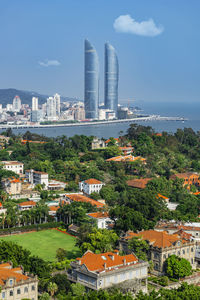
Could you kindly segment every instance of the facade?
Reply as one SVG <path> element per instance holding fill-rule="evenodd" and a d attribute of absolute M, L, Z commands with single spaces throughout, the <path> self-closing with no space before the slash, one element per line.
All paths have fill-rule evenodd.
<path fill-rule="evenodd" d="M 108 109 L 113 110 L 115 114 L 115 116 L 117 116 L 118 106 L 118 83 L 119 71 L 118 60 L 114 47 L 108 43 L 106 43 L 105 46 L 105 108 Z"/>
<path fill-rule="evenodd" d="M 77 258 L 75 262 L 71 262 L 71 270 L 68 271 L 68 279 L 74 282 L 78 282 L 83 285 L 90 289 L 97 290 L 112 287 L 117 284 L 129 283 L 129 288 L 134 285 L 134 281 L 137 282 L 138 292 L 142 287 L 142 282 L 146 292 L 147 290 L 147 278 L 148 262 L 139 262 L 136 256 L 132 254 L 120 256 L 118 251 L 117 250 L 110 252 L 95 254 L 88 250 L 81 258 Z"/>
<path fill-rule="evenodd" d="M 66 184 L 67 183 L 56 180 L 50 180 L 48 184 L 48 190 L 64 190 L 66 186 Z"/>
<path fill-rule="evenodd" d="M 99 193 L 101 189 L 104 184 L 104 183 L 100 181 L 93 178 L 80 182 L 79 183 L 79 187 L 80 191 L 84 192 L 85 194 L 89 194 L 89 195 L 94 192 L 95 192 Z"/>
<path fill-rule="evenodd" d="M 125 251 L 126 254 L 130 251 L 128 248 L 128 241 L 131 240 L 134 236 L 140 237 L 148 242 L 149 246 L 148 256 L 148 260 L 152 260 L 154 267 L 153 273 L 157 275 L 164 275 L 164 262 L 169 256 L 173 254 L 186 259 L 191 263 L 193 269 L 197 268 L 196 267 L 195 257 L 196 247 L 196 243 L 191 237 L 186 234 L 185 235 L 181 234 L 169 234 L 165 231 L 161 232 L 154 230 L 146 230 L 148 231 L 143 231 L 136 233 L 129 231 L 120 239 L 119 243 L 121 251 Z"/>
<path fill-rule="evenodd" d="M 17 300 L 26 299 L 37 300 L 38 298 L 38 282 L 37 277 L 29 276 L 31 275 L 28 276 L 24 273 L 22 267 L 13 268 L 11 263 L 1 263 L 0 266 L 0 284 L 1 288 L 0 297 L 1 299 L 10 300 Z"/>
<path fill-rule="evenodd" d="M 47 119 L 51 121 L 57 120 L 56 107 L 56 99 L 54 97 L 51 97 L 47 98 L 47 105 L 46 107 Z"/>
<path fill-rule="evenodd" d="M 97 212 L 93 213 L 88 213 L 88 217 L 89 217 L 94 220 L 96 221 L 98 229 L 109 229 L 109 225 L 113 223 L 113 222 L 109 217 L 108 213 L 106 212 Z"/>
<path fill-rule="evenodd" d="M 105 148 L 105 144 L 104 140 L 103 140 L 99 138 L 95 137 L 92 142 L 91 148 L 93 149 L 91 150 Z"/>
<path fill-rule="evenodd" d="M 2 180 L 2 186 L 6 193 L 8 193 L 10 195 L 17 195 L 21 194 L 22 188 L 22 184 L 20 180 L 15 178 L 6 178 Z"/>
<path fill-rule="evenodd" d="M 31 112 L 31 121 L 34 122 L 40 122 L 43 118 L 42 110 L 35 110 Z"/>
<path fill-rule="evenodd" d="M 13 100 L 13 103 L 12 108 L 13 112 L 19 112 L 21 109 L 21 100 L 19 96 L 15 96 Z"/>
<path fill-rule="evenodd" d="M 60 95 L 56 93 L 54 96 L 54 97 L 56 104 L 56 114 L 59 118 L 61 110 L 60 109 Z"/>
<path fill-rule="evenodd" d="M 25 175 L 25 176 L 31 184 L 37 185 L 38 184 L 44 185 L 46 189 L 47 189 L 49 181 L 48 180 L 48 173 L 36 171 L 32 169 L 30 170 L 26 170 Z"/>
<path fill-rule="evenodd" d="M 24 164 L 20 162 L 16 161 L 2 161 L 3 167 L 3 169 L 5 169 L 9 171 L 12 171 L 20 175 L 24 174 L 23 173 L 24 168 Z"/>
<path fill-rule="evenodd" d="M 85 84 L 84 82 L 85 88 L 84 96 L 85 108 L 85 117 L 88 119 L 97 119 L 98 117 L 98 113 L 99 91 L 99 67 L 98 56 L 96 50 L 88 40 L 85 40 Z"/>

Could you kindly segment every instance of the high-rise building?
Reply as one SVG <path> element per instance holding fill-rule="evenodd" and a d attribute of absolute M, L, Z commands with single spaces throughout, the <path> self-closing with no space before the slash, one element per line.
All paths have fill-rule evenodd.
<path fill-rule="evenodd" d="M 48 98 L 47 99 L 47 119 L 50 120 L 55 120 L 57 119 L 56 110 L 56 99 L 54 97 L 50 97 Z"/>
<path fill-rule="evenodd" d="M 38 109 L 38 98 L 36 97 L 32 97 L 32 111 L 37 111 Z"/>
<path fill-rule="evenodd" d="M 60 95 L 56 93 L 54 96 L 54 98 L 56 102 L 56 113 L 59 118 L 60 114 Z"/>
<path fill-rule="evenodd" d="M 118 60 L 114 47 L 108 43 L 106 43 L 105 46 L 105 108 L 114 111 L 116 116 L 117 116 L 118 104 L 118 81 L 119 71 Z"/>
<path fill-rule="evenodd" d="M 85 91 L 84 95 L 85 111 L 85 117 L 91 119 L 97 119 L 98 117 L 98 107 L 99 85 L 99 69 L 98 56 L 96 50 L 88 40 L 85 40 Z"/>
<path fill-rule="evenodd" d="M 15 96 L 13 100 L 13 105 L 12 106 L 13 112 L 19 112 L 21 108 L 21 100 L 19 96 Z"/>

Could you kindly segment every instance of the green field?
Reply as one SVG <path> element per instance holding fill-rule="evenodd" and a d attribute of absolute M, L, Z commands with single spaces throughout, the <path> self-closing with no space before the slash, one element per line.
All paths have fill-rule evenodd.
<path fill-rule="evenodd" d="M 35 255 L 40 257 L 47 261 L 55 261 L 56 251 L 59 248 L 64 248 L 68 254 L 68 258 L 72 258 L 76 257 L 80 255 L 79 250 L 75 245 L 77 239 L 73 237 L 61 232 L 51 229 L 53 230 L 45 230 L 41 231 L 22 234 L 9 236 L 5 237 L 0 237 L 2 240 L 15 242 L 27 249 L 31 251 L 32 255 Z"/>

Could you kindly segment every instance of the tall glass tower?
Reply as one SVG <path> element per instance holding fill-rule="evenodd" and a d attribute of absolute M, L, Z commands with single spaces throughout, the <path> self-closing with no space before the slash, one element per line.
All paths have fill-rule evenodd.
<path fill-rule="evenodd" d="M 84 97 L 85 107 L 85 117 L 90 119 L 97 119 L 98 117 L 98 109 L 99 87 L 99 69 L 98 56 L 96 50 L 88 40 L 85 40 L 85 93 Z"/>
<path fill-rule="evenodd" d="M 113 110 L 117 117 L 118 101 L 118 83 L 119 71 L 118 60 L 114 47 L 108 43 L 106 43 L 105 46 L 105 108 L 108 109 Z"/>

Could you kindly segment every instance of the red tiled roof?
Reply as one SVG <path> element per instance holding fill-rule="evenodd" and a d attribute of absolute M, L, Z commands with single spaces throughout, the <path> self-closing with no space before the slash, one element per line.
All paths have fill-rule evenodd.
<path fill-rule="evenodd" d="M 138 233 L 131 232 L 127 232 L 127 236 L 123 237 L 128 240 L 136 236 L 140 237 L 141 235 L 142 239 L 149 241 L 149 243 L 153 245 L 154 247 L 163 248 L 172 246 L 174 243 L 181 240 L 184 244 L 186 242 L 185 240 L 180 238 L 178 235 L 179 234 L 169 234 L 165 231 L 159 232 L 161 231 L 149 230 L 145 230 L 147 231 L 142 231 Z"/>
<path fill-rule="evenodd" d="M 117 142 L 119 142 L 119 138 L 112 138 Z M 105 141 L 106 144 L 110 142 L 112 140 L 109 139 Z"/>
<path fill-rule="evenodd" d="M 59 206 L 49 206 L 49 210 L 52 211 L 57 211 L 59 208 Z"/>
<path fill-rule="evenodd" d="M 112 161 L 121 162 L 130 161 L 135 161 L 137 160 L 144 161 L 145 163 L 146 159 L 139 156 L 135 157 L 130 154 L 131 155 L 123 155 L 115 157 L 110 158 L 105 161 L 109 161 L 107 162 Z"/>
<path fill-rule="evenodd" d="M 36 204 L 36 202 L 32 201 L 27 201 L 17 204 L 22 207 L 23 206 L 35 206 Z"/>
<path fill-rule="evenodd" d="M 9 278 L 15 278 L 17 283 L 23 280 L 27 280 L 29 277 L 23 274 L 22 273 L 22 269 L 20 268 L 12 268 L 12 265 L 8 263 L 3 263 L 5 264 L 0 264 L 0 286 L 4 286 L 6 282 Z M 21 270 L 21 273 L 18 272 Z"/>
<path fill-rule="evenodd" d="M 110 215 L 106 212 L 97 212 L 93 213 L 89 213 L 88 216 L 95 218 L 108 218 L 109 216 Z"/>
<path fill-rule="evenodd" d="M 170 179 L 175 179 L 177 177 L 183 179 L 188 179 L 192 176 L 199 177 L 199 175 L 195 173 L 189 172 L 185 172 L 187 173 L 179 173 L 172 175 L 171 175 Z"/>
<path fill-rule="evenodd" d="M 69 194 L 71 195 L 66 195 L 66 197 L 73 201 L 80 202 L 84 202 L 89 203 L 94 206 L 101 207 L 102 207 L 105 205 L 103 204 L 102 203 L 92 199 L 83 195 L 79 194 Z"/>
<path fill-rule="evenodd" d="M 88 184 L 101 184 L 102 182 L 93 178 L 83 181 Z"/>
<path fill-rule="evenodd" d="M 138 260 L 134 254 L 131 254 L 123 256 L 118 255 L 118 252 L 108 252 L 104 253 L 96 254 L 90 251 L 88 251 L 80 258 L 75 259 L 80 262 L 78 263 L 82 265 L 84 264 L 87 268 L 88 270 L 92 271 L 101 272 L 109 268 L 124 266 L 128 263 L 132 263 L 133 264 L 138 262 Z"/>
<path fill-rule="evenodd" d="M 186 240 L 190 240 L 192 238 L 192 234 L 187 233 L 182 230 L 184 229 L 181 229 L 179 230 L 173 234 L 177 234 L 182 238 Z"/>
<path fill-rule="evenodd" d="M 139 179 L 132 179 L 127 181 L 127 185 L 131 187 L 139 188 L 144 189 L 146 186 L 148 182 L 152 180 L 152 178 L 141 178 Z"/>
<path fill-rule="evenodd" d="M 163 194 L 160 194 L 156 195 L 160 198 L 164 199 L 165 200 L 169 200 L 169 198 L 162 195 Z"/>

